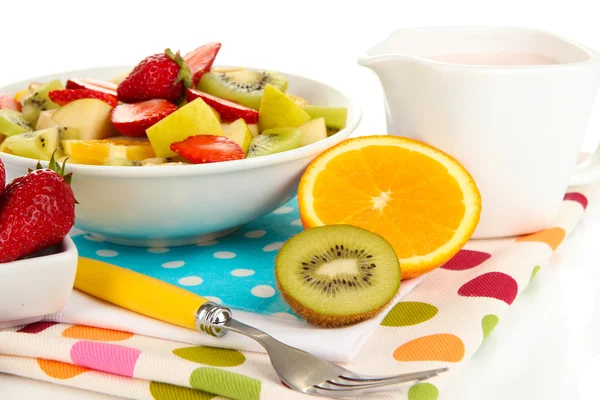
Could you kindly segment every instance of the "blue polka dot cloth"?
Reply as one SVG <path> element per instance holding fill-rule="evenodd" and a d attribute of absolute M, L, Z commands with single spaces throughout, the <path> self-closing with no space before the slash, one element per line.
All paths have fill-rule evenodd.
<path fill-rule="evenodd" d="M 271 315 L 281 313 L 296 315 L 284 301 L 277 289 L 274 273 L 275 256 L 285 241 L 303 230 L 298 211 L 297 200 L 294 198 L 271 213 L 245 225 L 235 232 L 220 239 L 196 245 L 167 248 L 148 248 L 123 246 L 102 241 L 91 235 L 83 234 L 73 237 L 80 256 L 103 261 L 138 272 L 183 288 L 229 307 L 264 315 Z"/>

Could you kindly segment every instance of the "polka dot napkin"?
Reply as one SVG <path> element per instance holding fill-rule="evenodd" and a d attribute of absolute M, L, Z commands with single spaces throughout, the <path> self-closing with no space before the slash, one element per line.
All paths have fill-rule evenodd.
<path fill-rule="evenodd" d="M 360 373 L 390 375 L 448 366 L 450 371 L 428 381 L 371 395 L 361 395 L 361 399 L 438 400 L 442 395 L 445 387 L 490 335 L 506 313 L 569 233 L 576 227 L 597 187 L 572 188 L 566 195 L 553 227 L 524 237 L 493 240 L 471 241 L 448 263 L 427 275 L 422 282 L 389 311 L 378 328 L 354 358 L 343 366 Z M 47 321 L 0 331 L 0 372 L 8 373 L 133 399 L 148 400 L 196 400 L 229 398 L 242 400 L 287 399 L 307 399 L 315 398 L 292 391 L 282 385 L 271 367 L 268 356 L 263 353 L 222 349 L 144 336 L 128 332 Z M 252 295 L 252 288 L 270 283 L 257 280 L 247 286 L 246 298 L 271 299 Z M 240 248 L 216 248 L 210 255 L 223 251 L 239 254 Z M 165 257 L 162 263 L 187 261 L 181 257 Z M 222 268 L 255 270 L 251 265 Z M 181 279 L 194 276 L 185 272 L 176 279 L 182 286 Z M 106 250 L 120 252 L 117 248 L 97 247 L 95 251 Z M 209 278 L 205 275 L 197 277 L 207 283 Z M 249 233 L 245 230 L 238 233 L 238 237 Z M 252 226 L 251 230 L 260 230 L 261 226 Z M 232 279 L 244 278 L 230 274 Z M 167 268 L 161 264 L 153 268 Z"/>
<path fill-rule="evenodd" d="M 285 241 L 303 230 L 299 217 L 297 200 L 293 199 L 271 213 L 242 227 L 237 231 L 221 239 L 190 246 L 167 248 L 142 248 L 122 246 L 104 242 L 101 236 L 85 234 L 72 237 L 81 256 L 96 259 L 133 270 L 181 287 L 219 303 L 225 304 L 229 307 L 263 315 L 295 314 L 277 293 L 273 267 L 276 254 Z"/>

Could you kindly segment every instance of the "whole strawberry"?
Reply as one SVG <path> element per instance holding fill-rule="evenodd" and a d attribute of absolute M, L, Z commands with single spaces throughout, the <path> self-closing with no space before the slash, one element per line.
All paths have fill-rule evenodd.
<path fill-rule="evenodd" d="M 3 163 L 1 159 L 0 160 L 0 205 L 1 205 L 5 188 L 5 181 L 6 177 L 5 172 L 5 168 Z"/>
<path fill-rule="evenodd" d="M 166 49 L 164 53 L 155 54 L 146 58 L 140 62 L 122 82 L 118 85 L 117 89 L 118 99 L 123 102 L 132 103 L 155 99 L 164 99 L 175 103 L 179 101 L 182 97 L 186 88 L 192 86 L 192 75 L 189 67 L 178 52 L 175 55 L 170 49 Z"/>
<path fill-rule="evenodd" d="M 36 170 L 32 170 L 26 175 L 17 178 L 7 185 L 5 190 L 4 199 L 0 204 L 0 263 L 14 261 L 42 250 L 60 242 L 68 233 L 74 224 L 76 200 L 70 186 L 71 174 L 64 175 L 64 163 L 62 168 L 52 159 L 48 169 L 43 169 L 39 163 Z"/>

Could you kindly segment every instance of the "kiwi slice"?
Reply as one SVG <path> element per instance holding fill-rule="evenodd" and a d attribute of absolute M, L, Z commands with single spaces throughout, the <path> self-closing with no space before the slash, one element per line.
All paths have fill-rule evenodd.
<path fill-rule="evenodd" d="M 269 84 L 283 92 L 287 91 L 288 83 L 288 79 L 280 74 L 270 71 L 265 71 L 240 69 L 227 72 L 217 72 L 213 71 L 203 74 L 197 85 L 198 89 L 209 94 L 225 99 L 236 102 L 252 109 L 259 110 L 265 86 Z"/>
<path fill-rule="evenodd" d="M 296 235 L 286 242 L 277 255 L 275 270 L 277 285 L 285 300 L 293 310 L 309 323 L 325 327 L 340 327 L 357 323 L 373 317 L 392 301 L 399 289 L 401 280 L 401 271 L 398 258 L 390 244 L 382 237 L 364 229 L 349 225 L 330 225 L 309 229 Z"/>
<path fill-rule="evenodd" d="M 7 109 L 0 109 L 0 133 L 6 136 L 10 136 L 27 132 L 29 132 L 32 130 L 27 120 L 25 120 L 20 112 Z"/>
<path fill-rule="evenodd" d="M 135 166 L 140 164 L 135 162 L 135 161 L 122 158 L 115 158 L 105 161 L 103 165 L 108 166 Z"/>
<path fill-rule="evenodd" d="M 295 149 L 301 146 L 302 135 L 300 128 L 275 128 L 273 129 L 265 130 L 263 133 L 257 136 L 250 142 L 250 146 L 247 154 L 247 158 L 269 155 Z"/>
<path fill-rule="evenodd" d="M 0 146 L 0 151 L 10 153 L 18 156 L 40 160 L 49 161 L 54 151 L 59 150 L 55 156 L 56 159 L 62 157 L 62 153 L 60 150 L 60 142 L 62 133 L 65 128 L 59 127 L 54 127 L 48 129 L 37 131 L 24 133 L 7 137 Z"/>
<path fill-rule="evenodd" d="M 24 118 L 28 121 L 31 126 L 36 126 L 39 115 L 43 111 L 59 108 L 59 105 L 51 101 L 48 95 L 49 92 L 55 90 L 61 90 L 65 88 L 62 83 L 58 78 L 49 82 L 42 84 L 30 85 L 30 93 L 23 98 L 23 104 L 22 111 Z"/>

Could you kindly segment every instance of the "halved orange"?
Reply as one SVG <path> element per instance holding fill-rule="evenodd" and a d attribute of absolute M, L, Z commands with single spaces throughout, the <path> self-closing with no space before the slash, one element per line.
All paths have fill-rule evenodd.
<path fill-rule="evenodd" d="M 298 198 L 301 219 L 305 228 L 334 224 L 349 224 L 377 233 L 389 241 L 399 258 L 403 279 L 419 276 L 440 266 L 457 253 L 471 237 L 479 221 L 481 210 L 481 199 L 477 186 L 468 171 L 457 161 L 447 154 L 421 142 L 397 136 L 366 136 L 347 140 L 325 151 L 311 162 L 301 179 Z"/>

